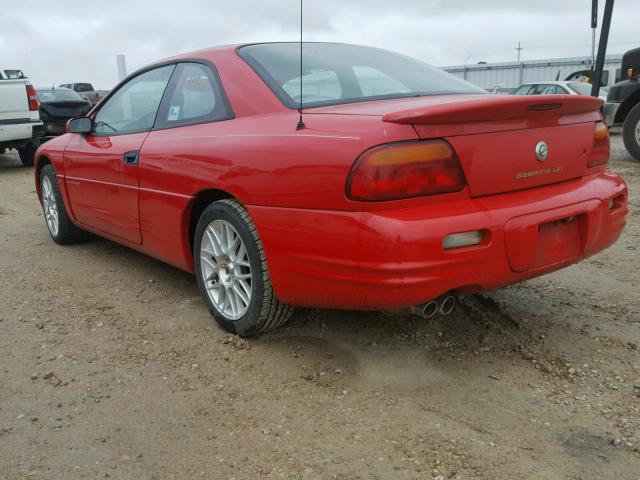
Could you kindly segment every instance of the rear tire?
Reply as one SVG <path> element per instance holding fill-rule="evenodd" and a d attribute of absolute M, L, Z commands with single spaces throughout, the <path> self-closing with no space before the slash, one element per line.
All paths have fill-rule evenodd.
<path fill-rule="evenodd" d="M 21 161 L 24 166 L 29 167 L 34 165 L 34 161 L 36 149 L 36 147 L 32 146 L 18 148 L 19 157 Z"/>
<path fill-rule="evenodd" d="M 638 104 L 629 112 L 624 122 L 623 131 L 623 138 L 625 146 L 629 152 L 636 160 L 640 161 L 640 104 Z"/>
<path fill-rule="evenodd" d="M 198 286 L 211 314 L 220 326 L 227 331 L 242 336 L 252 336 L 275 329 L 285 324 L 294 309 L 279 302 L 273 290 L 263 247 L 255 225 L 246 209 L 237 200 L 225 199 L 210 204 L 203 212 L 196 227 L 194 243 L 194 261 Z"/>
<path fill-rule="evenodd" d="M 86 233 L 74 225 L 68 216 L 58 184 L 55 171 L 52 165 L 48 164 L 43 167 L 40 173 L 40 186 L 42 194 L 42 201 L 43 211 L 48 230 L 54 242 L 64 245 L 73 243 L 86 238 Z"/>

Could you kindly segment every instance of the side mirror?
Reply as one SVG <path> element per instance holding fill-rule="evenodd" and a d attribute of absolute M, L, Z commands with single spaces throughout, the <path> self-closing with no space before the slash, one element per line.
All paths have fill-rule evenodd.
<path fill-rule="evenodd" d="M 86 134 L 91 132 L 93 129 L 93 123 L 91 118 L 87 117 L 77 117 L 69 120 L 66 126 L 67 132 L 72 133 Z"/>

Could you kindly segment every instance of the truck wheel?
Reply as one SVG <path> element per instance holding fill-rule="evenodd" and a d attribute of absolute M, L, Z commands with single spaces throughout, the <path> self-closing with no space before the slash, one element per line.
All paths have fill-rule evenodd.
<path fill-rule="evenodd" d="M 36 149 L 37 147 L 29 146 L 27 147 L 18 148 L 19 157 L 23 165 L 27 167 L 34 165 L 34 160 Z"/>
<path fill-rule="evenodd" d="M 246 209 L 235 200 L 226 199 L 210 204 L 202 213 L 196 228 L 194 243 L 194 260 L 198 286 L 211 314 L 222 328 L 232 333 L 243 336 L 249 336 L 263 333 L 283 325 L 291 315 L 293 309 L 281 303 L 274 294 L 263 248 L 254 223 Z"/>
<path fill-rule="evenodd" d="M 59 244 L 69 244 L 85 238 L 86 233 L 74 225 L 70 219 L 66 210 L 58 184 L 55 171 L 52 165 L 48 164 L 43 167 L 40 174 L 40 184 L 42 196 L 42 203 L 43 211 L 47 226 L 53 240 Z"/>
<path fill-rule="evenodd" d="M 640 161 L 640 104 L 638 104 L 629 112 L 624 122 L 623 135 L 624 144 L 629 152 L 636 160 Z"/>

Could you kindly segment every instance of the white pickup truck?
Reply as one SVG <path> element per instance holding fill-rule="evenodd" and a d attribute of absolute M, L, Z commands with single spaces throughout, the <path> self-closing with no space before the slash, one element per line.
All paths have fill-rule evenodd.
<path fill-rule="evenodd" d="M 33 165 L 35 151 L 40 143 L 40 138 L 43 133 L 43 126 L 39 116 L 39 103 L 37 99 L 35 89 L 19 70 L 7 70 L 0 68 L 0 154 L 9 149 L 14 148 L 18 150 L 21 161 L 26 166 Z"/>

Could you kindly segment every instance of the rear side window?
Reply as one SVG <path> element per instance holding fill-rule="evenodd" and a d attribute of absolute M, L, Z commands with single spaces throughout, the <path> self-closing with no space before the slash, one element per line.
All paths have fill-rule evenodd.
<path fill-rule="evenodd" d="M 179 64 L 175 72 L 159 113 L 155 128 L 167 128 L 225 120 L 233 117 L 231 111 L 216 74 L 208 65 L 188 62 Z"/>
<path fill-rule="evenodd" d="M 534 85 L 523 85 L 515 90 L 510 94 L 515 95 L 529 95 L 531 90 L 536 86 Z"/>

